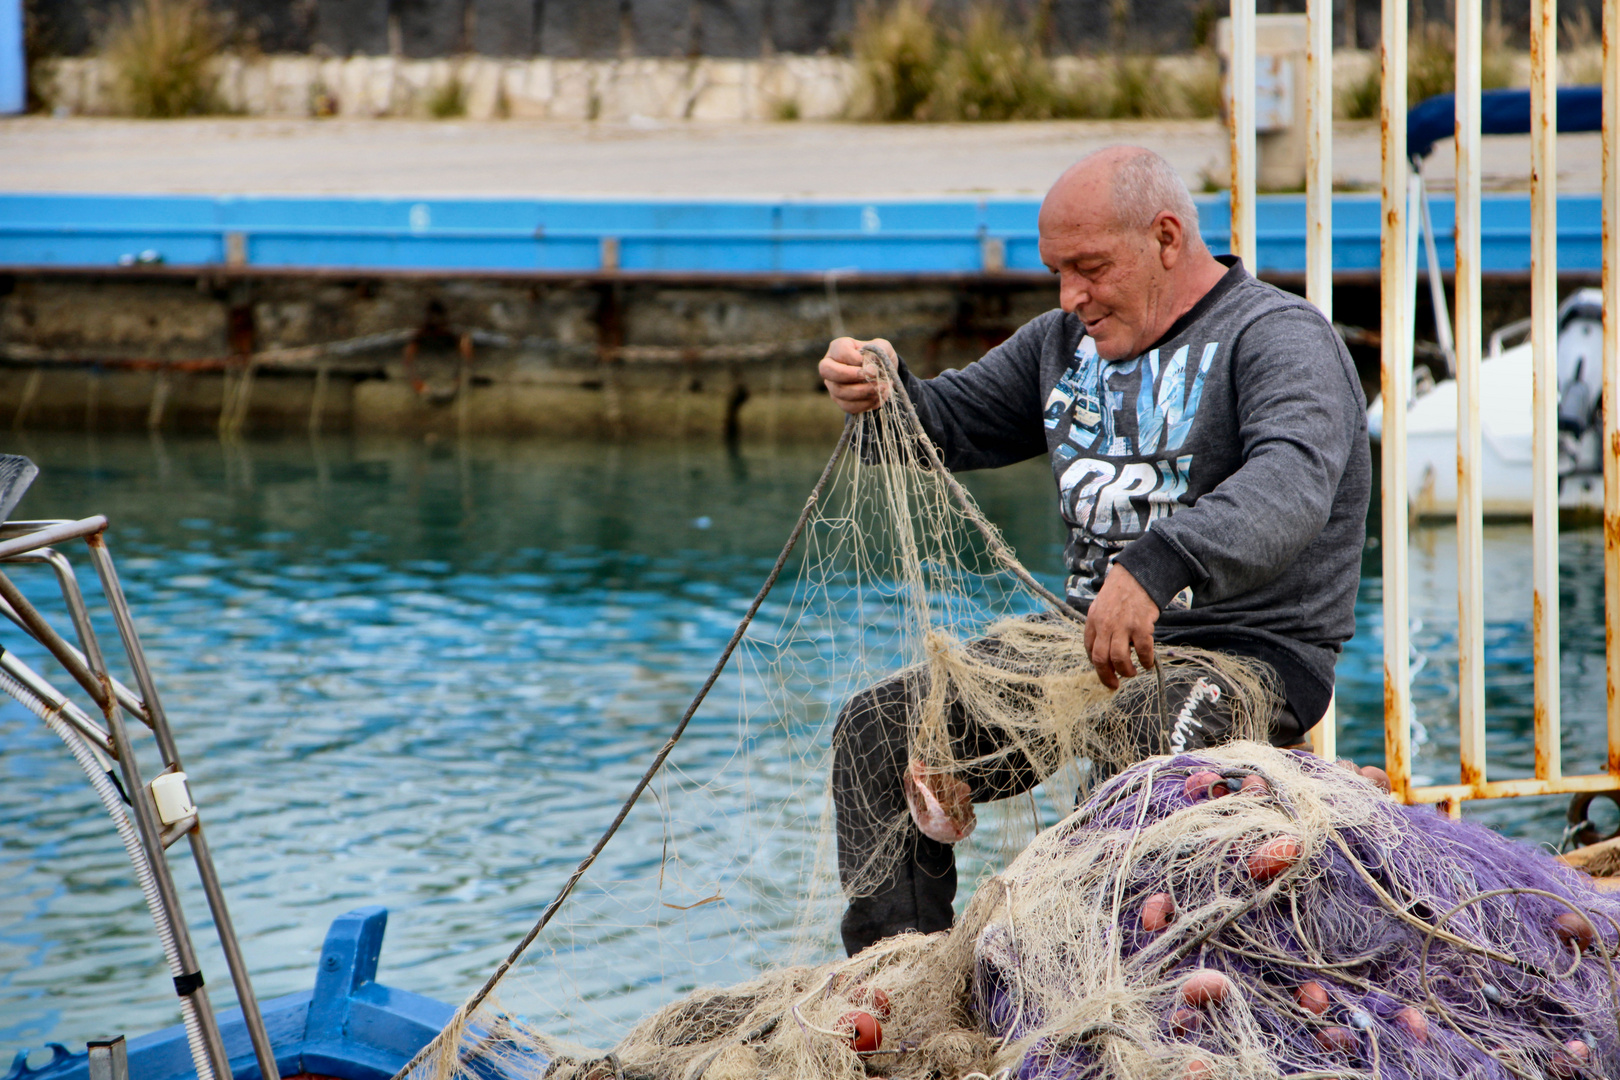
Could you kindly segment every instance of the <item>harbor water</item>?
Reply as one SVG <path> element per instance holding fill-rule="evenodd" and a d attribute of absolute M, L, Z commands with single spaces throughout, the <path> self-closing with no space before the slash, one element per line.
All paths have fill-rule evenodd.
<path fill-rule="evenodd" d="M 328 921 L 352 907 L 379 903 L 391 909 L 380 974 L 385 983 L 455 1002 L 471 992 L 537 915 L 611 816 L 706 674 L 771 564 L 830 447 L 324 439 L 267 442 L 19 434 L 9 447 L 43 467 L 20 517 L 109 515 L 111 543 L 181 748 L 261 997 L 308 989 Z M 816 853 L 824 797 L 806 724 L 738 723 L 745 673 L 724 679 L 672 760 L 673 767 L 594 870 L 576 906 L 540 943 L 524 989 L 531 1019 L 555 1033 L 605 1046 L 633 1019 L 694 984 L 731 982 L 798 949 L 832 951 L 832 925 L 802 929 L 798 868 Z M 0 705 L 0 1052 L 170 1025 L 178 1012 L 150 921 L 111 826 L 63 747 L 23 708 Z M 1492 778 L 1529 774 L 1533 759 L 1528 525 L 1486 528 L 1488 698 Z M 1456 776 L 1455 566 L 1450 528 L 1416 528 L 1412 541 L 1416 771 L 1432 781 Z M 1565 771 L 1599 770 L 1604 756 L 1602 536 L 1597 528 L 1565 530 L 1560 548 Z M 1340 752 L 1365 763 L 1382 760 L 1382 684 L 1377 537 L 1365 555 L 1356 634 L 1339 663 Z M 1059 579 L 1061 540 L 1044 463 L 964 478 L 1029 566 L 1051 583 Z M 1468 806 L 1468 815 L 1530 843 L 1558 844 L 1566 800 L 1537 799 Z M 232 1004 L 228 979 L 181 845 L 172 852 L 217 1007 Z M 60 674 L 6 624 L 0 642 L 54 678 Z M 50 587 L 38 567 L 8 570 L 35 597 Z M 982 850 L 967 868 L 969 881 L 1001 856 Z"/>

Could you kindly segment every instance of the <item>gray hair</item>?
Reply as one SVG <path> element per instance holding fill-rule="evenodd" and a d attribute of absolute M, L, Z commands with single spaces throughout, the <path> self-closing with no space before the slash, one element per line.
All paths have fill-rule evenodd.
<path fill-rule="evenodd" d="M 1179 219 L 1185 233 L 1187 246 L 1195 250 L 1202 247 L 1198 211 L 1184 180 L 1164 158 L 1148 149 L 1132 147 L 1127 149 L 1133 151 L 1116 165 L 1112 180 L 1112 201 L 1118 225 L 1123 229 L 1147 230 L 1160 213 L 1169 212 Z"/>

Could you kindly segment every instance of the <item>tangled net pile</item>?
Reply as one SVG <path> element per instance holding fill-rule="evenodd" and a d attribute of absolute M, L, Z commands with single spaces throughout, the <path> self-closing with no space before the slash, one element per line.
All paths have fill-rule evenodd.
<path fill-rule="evenodd" d="M 778 967 L 737 986 L 697 991 L 655 1012 L 607 1052 L 563 1045 L 524 1024 L 481 993 L 409 1071 L 413 1080 L 506 1076 L 533 1080 L 846 1080 L 874 1076 L 943 1080 L 1356 1077 L 1492 1080 L 1620 1076 L 1620 994 L 1613 957 L 1620 944 L 1620 903 L 1597 894 L 1582 875 L 1478 827 L 1398 804 L 1359 774 L 1306 754 L 1252 742 L 1127 765 L 1135 745 L 1085 656 L 1082 625 L 1070 612 L 1037 610 L 1051 596 L 1029 576 L 935 456 L 899 386 L 890 403 L 856 423 L 850 449 L 806 531 L 804 566 L 790 612 L 750 642 L 786 686 L 818 664 L 863 672 L 860 657 L 900 655 L 925 687 L 908 732 L 912 755 L 945 776 L 967 767 L 945 717 L 953 706 L 1001 729 L 1057 791 L 1073 792 L 1089 761 L 1123 768 L 979 888 L 951 931 L 889 939 L 848 960 Z M 1239 702 L 1237 731 L 1259 736 L 1276 703 L 1267 682 L 1240 662 L 1186 652 L 1161 655 L 1161 664 L 1216 662 Z M 796 695 L 832 710 L 848 683 Z M 871 854 L 872 871 L 901 852 L 894 842 Z M 1127 684 L 1150 693 L 1151 676 Z"/>

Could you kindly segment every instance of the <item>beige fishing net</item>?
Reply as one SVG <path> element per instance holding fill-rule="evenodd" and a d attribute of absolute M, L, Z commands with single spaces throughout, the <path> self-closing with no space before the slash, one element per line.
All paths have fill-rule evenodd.
<path fill-rule="evenodd" d="M 641 1080 L 1107 1078 L 1417 1077 L 1456 1080 L 1620 1075 L 1620 1031 L 1611 954 L 1620 935 L 1620 905 L 1597 898 L 1573 873 L 1477 828 L 1397 804 L 1359 773 L 1256 741 L 1137 762 L 1139 736 L 1086 660 L 1082 628 L 1020 564 L 921 436 L 902 392 L 852 424 L 805 521 L 796 571 L 750 629 L 736 660 L 740 743 L 759 725 L 784 725 L 799 749 L 797 774 L 754 819 L 704 819 L 704 795 L 718 783 L 749 784 L 747 754 L 725 762 L 726 779 L 685 775 L 679 746 L 668 760 L 682 781 L 651 788 L 672 843 L 644 876 L 662 889 L 681 875 L 683 829 L 701 818 L 742 853 L 767 849 L 762 838 L 794 812 L 819 817 L 797 859 L 741 872 L 776 876 L 777 920 L 747 957 L 753 976 L 703 990 L 705 948 L 724 952 L 723 935 L 681 939 L 668 963 L 691 967 L 625 1036 L 584 1046 L 547 1036 L 546 1014 L 592 1010 L 546 968 L 577 924 L 545 924 L 569 896 L 566 889 L 514 956 L 407 1071 L 422 1080 L 507 1076 L 531 1080 Z M 1002 734 L 991 754 L 1020 754 L 1045 781 L 1043 806 L 1022 800 L 959 847 L 977 880 L 950 931 L 895 936 L 844 960 L 832 934 L 842 899 L 833 867 L 826 775 L 837 711 L 845 697 L 899 668 L 918 690 L 907 718 L 907 749 L 928 777 L 951 778 L 985 766 L 950 731 L 953 711 Z M 1232 690 L 1237 736 L 1263 737 L 1277 703 L 1256 670 L 1228 657 L 1166 650 L 1160 665 L 1213 665 Z M 878 822 L 880 835 L 847 885 L 857 894 L 902 856 L 907 814 Z M 664 903 L 639 909 L 647 920 L 695 919 L 716 907 Z M 1152 674 L 1130 681 L 1122 694 L 1163 695 Z"/>

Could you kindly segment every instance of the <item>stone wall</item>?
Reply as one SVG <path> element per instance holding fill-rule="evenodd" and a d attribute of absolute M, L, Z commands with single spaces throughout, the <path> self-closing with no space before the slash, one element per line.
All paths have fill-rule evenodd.
<path fill-rule="evenodd" d="M 0 275 L 0 422 L 18 428 L 213 430 L 352 430 L 613 437 L 786 438 L 835 432 L 840 416 L 822 391 L 814 369 L 837 322 L 854 334 L 890 337 L 916 370 L 928 374 L 973 360 L 1053 302 L 1045 274 L 974 279 L 849 281 L 831 292 L 820 278 L 698 281 L 596 275 L 578 278 L 248 274 L 224 275 L 158 270 Z M 319 352 L 324 345 L 368 339 L 365 348 Z"/>
<path fill-rule="evenodd" d="M 250 56 L 231 54 L 217 60 L 218 92 L 224 110 L 244 115 L 294 117 L 329 114 L 354 117 L 427 116 L 453 86 L 460 98 L 455 113 L 477 119 L 503 118 L 581 120 L 707 120 L 832 119 L 842 116 L 856 74 L 852 62 L 844 58 L 787 56 L 761 61 L 703 58 L 692 60 L 636 59 L 609 61 L 472 57 L 412 61 L 388 56 L 319 59 L 302 55 Z M 42 95 L 50 107 L 64 114 L 99 115 L 114 112 L 113 80 L 106 64 L 94 56 L 51 61 Z"/>
<path fill-rule="evenodd" d="M 232 28 L 233 44 L 270 52 L 314 53 L 328 56 L 381 55 L 427 58 L 470 53 L 499 57 L 615 58 L 634 57 L 749 57 L 846 52 L 864 0 L 208 0 Z M 1040 26 L 1045 45 L 1052 54 L 1104 52 L 1122 33 L 1131 48 L 1180 52 L 1202 44 L 1214 19 L 1228 10 L 1224 0 L 996 0 L 1017 21 Z M 74 56 L 91 52 L 111 21 L 133 0 L 27 0 L 32 53 Z M 1378 44 L 1380 4 L 1375 0 L 1335 0 L 1336 43 L 1369 48 Z M 1529 0 L 1493 0 L 1491 7 L 1521 46 L 1527 33 Z M 1602 0 L 1567 0 L 1559 5 L 1560 18 L 1578 19 L 1583 12 L 1598 26 Z M 1449 21 L 1456 0 L 1417 0 L 1411 5 L 1416 16 Z M 975 0 L 932 0 L 943 24 L 955 27 Z M 1304 0 L 1257 0 L 1259 12 L 1303 12 Z"/>
<path fill-rule="evenodd" d="M 564 60 L 545 58 L 522 60 L 476 57 L 410 61 L 389 56 L 340 59 L 297 55 L 270 56 L 230 54 L 217 59 L 218 93 L 224 110 L 241 115 L 291 117 L 331 114 L 350 117 L 427 117 L 452 85 L 460 92 L 459 114 L 473 119 L 642 120 L 670 121 L 829 120 L 842 118 L 858 76 L 855 61 L 835 56 L 781 56 L 760 60 L 692 59 Z M 102 115 L 114 112 L 113 80 L 108 66 L 99 57 L 60 58 L 45 66 L 49 76 L 42 92 L 50 107 L 65 114 Z M 1160 76 L 1187 86 L 1213 78 L 1215 61 L 1206 53 L 1162 57 Z M 1059 84 L 1071 86 L 1110 78 L 1104 58 L 1067 56 L 1051 60 Z M 1375 60 L 1371 53 L 1342 51 L 1335 55 L 1336 80 L 1358 79 Z"/>
<path fill-rule="evenodd" d="M 816 378 L 815 365 L 836 327 L 858 337 L 887 337 L 922 376 L 971 362 L 1056 301 L 1049 275 L 1008 273 L 959 277 L 871 276 L 840 280 L 834 290 L 817 275 L 726 279 L 647 275 L 393 275 L 352 272 L 203 271 L 156 268 L 0 273 L 0 425 L 78 430 L 326 430 L 592 436 L 615 438 L 825 438 L 840 421 Z M 1377 327 L 1380 309 L 1376 279 L 1356 277 L 1335 284 L 1335 315 L 1348 327 Z M 1486 332 L 1527 314 L 1529 290 L 1522 278 L 1486 281 Z M 1380 358 L 1371 338 L 1351 332 L 1351 351 L 1369 395 L 1377 390 Z M 1432 326 L 1425 288 L 1418 294 L 1418 326 Z M 1592 282 L 1573 275 L 1560 281 L 1561 293 Z"/>

